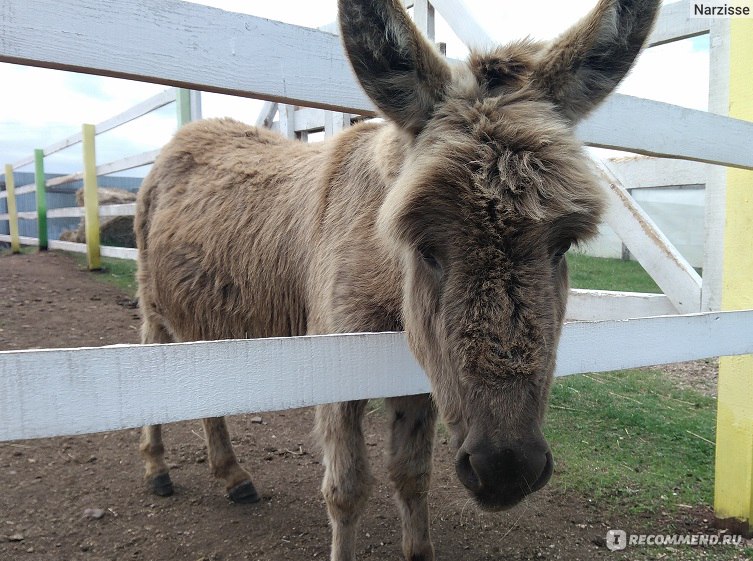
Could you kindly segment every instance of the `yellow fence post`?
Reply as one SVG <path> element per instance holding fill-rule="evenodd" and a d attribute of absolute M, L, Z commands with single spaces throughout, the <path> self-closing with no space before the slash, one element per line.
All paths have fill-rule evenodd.
<path fill-rule="evenodd" d="M 89 270 L 96 270 L 101 268 L 100 259 L 100 232 L 98 208 L 95 139 L 95 126 L 90 124 L 83 124 L 82 129 L 83 160 L 84 166 L 83 173 L 85 217 L 85 232 L 87 248 L 87 258 Z"/>
<path fill-rule="evenodd" d="M 715 513 L 718 523 L 734 532 L 750 536 L 753 532 L 753 355 L 721 358 L 718 386 L 718 405 L 716 446 Z M 724 238 L 722 308 L 726 310 L 753 308 L 753 172 L 730 168 L 727 173 L 726 200 L 726 221 Z M 753 121 L 753 19 L 733 18 L 730 23 L 729 117 Z"/>
<path fill-rule="evenodd" d="M 7 198 L 7 210 L 9 222 L 9 228 L 11 240 L 11 249 L 12 253 L 20 253 L 20 245 L 17 210 L 15 196 L 15 188 L 13 172 L 13 168 L 11 164 L 5 164 L 5 171 Z"/>

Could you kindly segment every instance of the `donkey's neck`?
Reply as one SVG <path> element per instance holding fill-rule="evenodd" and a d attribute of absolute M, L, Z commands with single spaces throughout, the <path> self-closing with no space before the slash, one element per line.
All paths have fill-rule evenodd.
<path fill-rule="evenodd" d="M 317 256 L 313 261 L 314 289 L 317 293 L 311 300 L 326 301 L 329 305 L 325 317 L 321 317 L 322 329 L 340 331 L 401 330 L 402 278 L 398 264 L 388 251 L 375 226 L 377 216 L 386 195 L 400 172 L 410 140 L 391 125 L 369 123 L 356 126 L 332 140 L 329 146 L 320 190 Z"/>

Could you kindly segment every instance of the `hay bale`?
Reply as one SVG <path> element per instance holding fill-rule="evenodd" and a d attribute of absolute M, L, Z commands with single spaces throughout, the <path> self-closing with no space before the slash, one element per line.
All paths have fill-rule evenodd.
<path fill-rule="evenodd" d="M 100 241 L 102 245 L 125 247 L 136 247 L 132 216 L 100 217 Z M 98 200 L 100 205 L 132 203 L 136 201 L 136 194 L 123 189 L 111 188 L 98 188 Z M 75 229 L 63 231 L 60 236 L 60 240 L 81 243 L 85 243 L 85 219 L 82 218 L 78 227 Z M 76 200 L 77 206 L 84 206 L 83 188 L 76 191 Z"/>

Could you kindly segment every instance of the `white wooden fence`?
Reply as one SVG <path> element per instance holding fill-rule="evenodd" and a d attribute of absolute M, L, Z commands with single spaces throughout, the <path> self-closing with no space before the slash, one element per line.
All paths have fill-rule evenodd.
<path fill-rule="evenodd" d="M 196 93 L 169 87 L 162 92 L 94 126 L 94 132 L 97 136 L 133 121 L 171 103 L 176 104 L 178 126 L 191 119 L 200 116 L 200 107 L 197 102 L 198 97 Z M 17 219 L 24 220 L 41 220 L 63 218 L 82 218 L 93 211 L 98 217 L 133 216 L 135 212 L 135 204 L 99 205 L 95 196 L 87 202 L 87 206 L 94 205 L 93 209 L 78 207 L 57 208 L 46 210 L 45 216 L 40 217 L 37 211 L 15 212 Z M 84 148 L 83 162 L 85 166 L 90 157 L 97 177 L 117 173 L 152 164 L 159 153 L 159 149 L 128 156 L 108 163 L 96 165 L 94 146 Z M 56 187 L 85 179 L 85 171 L 79 171 L 67 175 L 44 180 L 42 185 L 37 182 L 15 188 L 13 196 L 17 197 L 24 194 L 36 192 L 38 188 Z M 79 132 L 43 148 L 40 155 L 46 157 L 84 142 L 83 132 Z M 97 239 L 97 253 L 107 257 L 127 259 L 136 259 L 137 251 L 132 248 L 100 246 Z M 49 240 L 46 247 L 81 253 L 92 251 L 90 244 L 55 240 Z M 35 154 L 9 165 L 12 171 L 35 163 Z M 24 237 L 19 239 L 22 245 L 35 245 L 40 243 L 40 238 Z M 12 242 L 12 236 L 0 234 L 0 241 Z M 10 213 L 0 214 L 0 220 L 11 220 Z M 9 191 L 0 191 L 0 199 L 9 197 Z M 96 188 L 96 182 L 91 187 Z"/>
<path fill-rule="evenodd" d="M 114 430 L 150 424 L 255 411 L 273 411 L 347 400 L 425 393 L 430 390 L 429 383 L 407 346 L 403 333 L 333 335 L 153 345 L 119 345 L 98 348 L 0 352 L 0 441 Z M 753 353 L 753 340 L 748 333 L 753 322 L 753 312 L 724 312 L 600 322 L 566 323 L 559 350 L 556 375 L 605 371 L 714 356 Z"/>
<path fill-rule="evenodd" d="M 246 411 L 285 408 L 362 397 L 382 397 L 426 391 L 428 387 L 399 334 L 340 336 L 149 346 L 119 346 L 100 349 L 49 350 L 0 353 L 0 440 L 79 433 Z M 323 108 L 347 115 L 373 116 L 374 108 L 356 84 L 336 35 L 174 0 L 105 0 L 98 11 L 87 9 L 89 0 L 4 0 L 9 9 L 0 23 L 0 60 L 140 80 L 270 100 L 259 122 L 271 126 L 275 112 L 283 108 L 277 126 L 287 134 L 304 133 L 328 122 Z M 707 287 L 717 296 L 704 298 L 707 286 L 630 199 L 617 176 L 603 167 L 604 186 L 610 197 L 609 222 L 663 289 L 664 295 L 575 290 L 568 316 L 612 321 L 567 324 L 560 349 L 558 374 L 623 368 L 710 356 L 753 353 L 753 311 L 718 313 L 719 281 Z M 623 95 L 615 95 L 578 128 L 578 135 L 589 145 L 753 170 L 753 123 Z M 675 4 L 665 7 L 650 43 L 659 44 L 711 31 L 705 20 L 688 19 L 685 12 Z M 458 0 L 438 0 L 431 2 L 466 43 L 489 42 Z M 151 161 L 153 152 L 123 162 L 100 166 L 99 172 Z M 415 5 L 417 16 L 430 23 L 427 1 Z M 35 29 L 45 41 L 28 41 L 27 29 Z M 134 37 L 131 41 L 114 44 L 111 37 Z M 679 313 L 695 315 L 626 319 Z M 154 98 L 143 105 L 142 110 L 159 103 Z M 641 114 L 641 127 L 634 126 L 635 116 Z M 130 214 L 130 207 L 111 210 Z M 54 247 L 71 248 L 59 241 Z"/>

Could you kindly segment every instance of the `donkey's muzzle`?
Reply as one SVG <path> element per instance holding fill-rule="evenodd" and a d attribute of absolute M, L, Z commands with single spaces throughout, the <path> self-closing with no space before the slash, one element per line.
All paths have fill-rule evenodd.
<path fill-rule="evenodd" d="M 510 447 L 493 450 L 476 449 L 468 451 L 461 447 L 456 456 L 456 471 L 459 479 L 472 494 L 482 508 L 490 510 L 502 510 L 516 505 L 527 495 L 544 487 L 552 475 L 554 464 L 552 455 L 545 442 L 514 448 Z"/>

